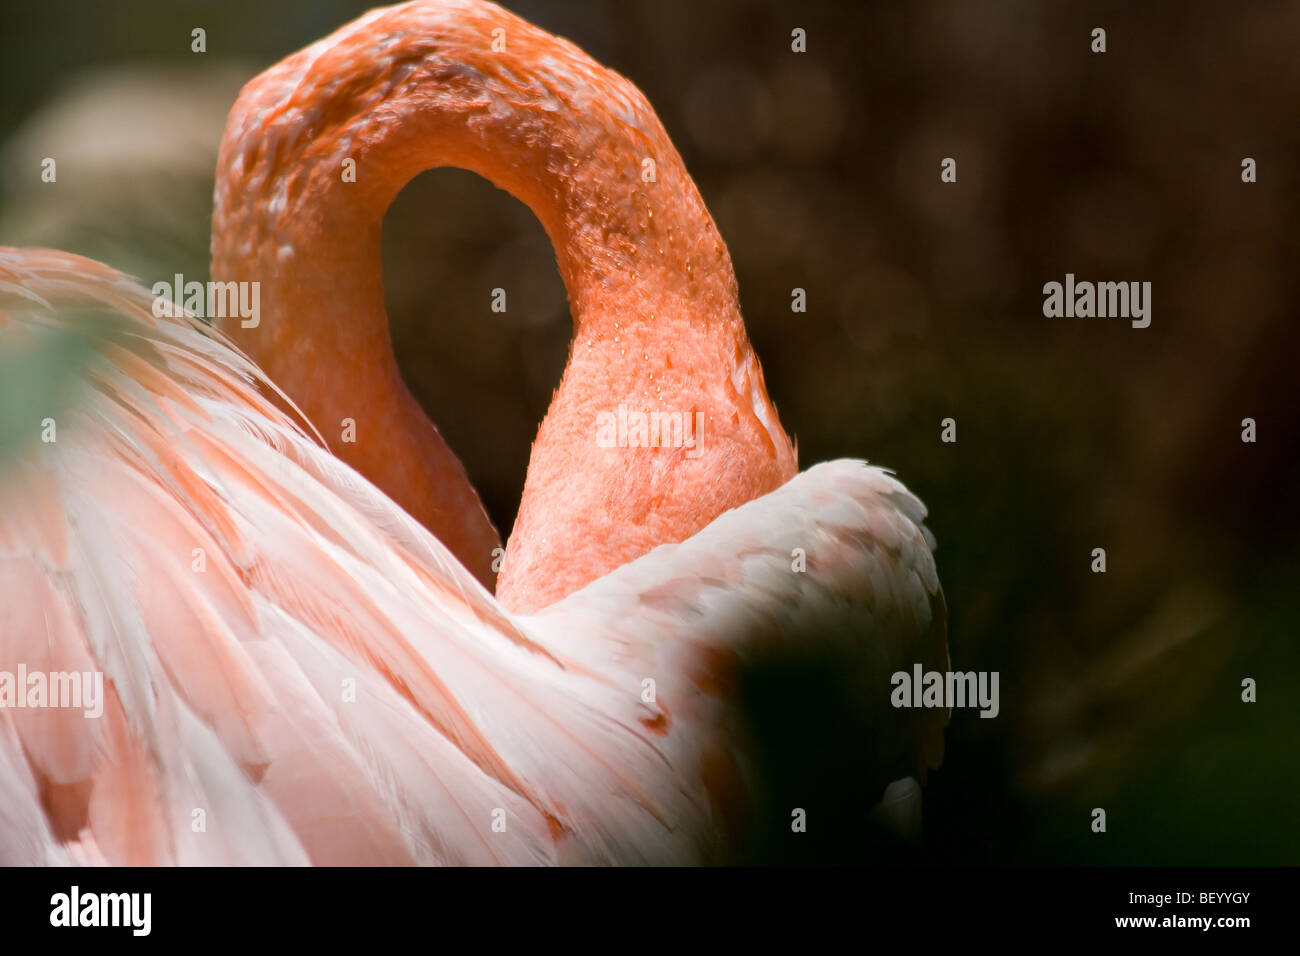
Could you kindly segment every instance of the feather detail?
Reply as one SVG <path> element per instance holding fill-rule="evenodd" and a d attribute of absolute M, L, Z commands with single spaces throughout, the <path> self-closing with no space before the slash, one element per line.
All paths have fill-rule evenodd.
<path fill-rule="evenodd" d="M 155 317 L 148 294 L 105 266 L 56 252 L 0 249 L 0 323 L 7 347 L 35 329 L 59 329 L 63 316 L 92 347 L 58 418 L 58 440 L 19 445 L 0 461 L 0 670 L 102 675 L 102 714 L 71 708 L 0 708 L 0 863 L 303 864 L 689 863 L 727 859 L 744 835 L 736 823 L 762 798 L 738 683 L 753 665 L 822 656 L 841 662 L 861 700 L 861 725 L 878 743 L 881 780 L 922 773 L 941 757 L 944 713 L 893 711 L 881 683 L 914 661 L 946 668 L 943 604 L 920 503 L 886 472 L 850 460 L 825 464 L 724 515 L 681 544 L 660 547 L 532 616 L 511 616 L 435 538 L 261 395 L 270 384 L 219 336 L 182 312 Z M 791 565 L 796 548 L 806 552 L 806 570 Z"/>

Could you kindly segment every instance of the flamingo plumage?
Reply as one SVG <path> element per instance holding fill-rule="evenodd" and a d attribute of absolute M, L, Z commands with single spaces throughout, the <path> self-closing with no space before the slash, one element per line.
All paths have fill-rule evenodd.
<path fill-rule="evenodd" d="M 569 45 L 486 3 L 411 3 L 370 13 L 250 82 L 232 111 L 220 157 L 213 238 L 213 278 L 262 282 L 264 311 L 258 329 L 227 328 L 243 351 L 180 310 L 158 316 L 150 293 L 104 265 L 49 250 L 0 250 L 0 326 L 6 347 L 20 350 L 68 334 L 91 344 L 51 441 L 23 443 L 0 466 L 0 672 L 102 672 L 106 692 L 99 720 L 64 708 L 0 708 L 0 863 L 693 863 L 735 858 L 762 794 L 738 683 L 748 666 L 817 656 L 842 663 L 872 743 L 874 798 L 887 782 L 938 766 L 946 712 L 890 708 L 890 673 L 947 667 L 944 608 L 921 503 L 888 473 L 855 460 L 826 463 L 796 475 L 793 446 L 781 428 L 742 326 L 727 250 L 660 123 L 637 90 Z M 461 468 L 400 382 L 383 318 L 378 229 L 384 208 L 410 176 L 439 163 L 476 169 L 530 204 L 551 236 L 575 314 L 571 360 L 538 437 L 496 596 L 484 567 L 497 538 Z M 623 400 L 703 412 L 707 428 L 698 458 L 679 448 L 601 448 L 592 440 L 597 412 Z M 318 437 L 344 416 L 384 438 L 326 450 Z M 347 157 L 357 158 L 356 183 L 338 176 Z M 656 159 L 654 183 L 640 177 L 645 157 Z M 490 47 L 502 27 L 509 58 Z"/>
<path fill-rule="evenodd" d="M 660 544 L 684 539 L 725 510 L 779 487 L 797 472 L 794 449 L 773 408 L 741 317 L 731 260 L 713 220 L 659 119 L 638 89 L 570 44 L 487 2 L 410 3 L 373 11 L 263 73 L 246 86 L 230 113 L 218 163 L 213 229 L 213 279 L 261 282 L 262 320 L 254 329 L 231 321 L 223 327 L 328 437 L 337 436 L 345 418 L 357 422 L 357 438 L 337 452 L 429 527 L 482 578 L 496 541 L 477 502 L 454 500 L 444 489 L 466 486 L 456 461 L 403 384 L 388 336 L 381 266 L 381 224 L 385 210 L 408 181 L 428 168 L 452 164 L 478 173 L 529 205 L 550 236 L 570 301 L 575 329 L 568 365 L 538 433 L 496 594 L 512 610 L 534 610 Z M 703 423 L 699 457 L 675 449 L 605 448 L 593 441 L 593 422 L 623 401 L 637 409 L 673 412 Z"/>

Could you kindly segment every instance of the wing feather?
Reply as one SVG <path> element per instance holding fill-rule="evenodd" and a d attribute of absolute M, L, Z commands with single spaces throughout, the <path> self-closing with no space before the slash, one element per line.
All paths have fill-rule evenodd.
<path fill-rule="evenodd" d="M 0 249 L 0 347 L 21 347 L 35 335 L 77 334 L 93 346 L 59 411 L 57 440 L 11 447 L 0 462 L 0 669 L 103 674 L 102 715 L 65 708 L 0 708 L 0 863 L 392 863 L 697 862 L 724 859 L 738 837 L 731 823 L 755 796 L 754 757 L 737 703 L 739 674 L 756 662 L 830 655 L 855 676 L 863 723 L 877 722 L 882 770 L 921 774 L 942 755 L 942 714 L 902 715 L 879 706 L 880 679 L 915 660 L 946 667 L 943 606 L 920 503 L 887 473 L 853 461 L 817 466 L 774 493 L 725 514 L 687 542 L 657 549 L 532 617 L 509 616 L 439 542 L 266 398 L 274 388 L 217 334 L 180 312 L 155 316 L 150 294 L 106 267 L 62 253 Z"/>

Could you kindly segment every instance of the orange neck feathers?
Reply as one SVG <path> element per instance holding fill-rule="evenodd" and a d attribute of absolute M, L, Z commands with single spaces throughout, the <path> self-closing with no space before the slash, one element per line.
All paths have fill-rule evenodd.
<path fill-rule="evenodd" d="M 214 280 L 261 281 L 261 325 L 226 329 L 304 411 L 336 451 L 434 532 L 486 583 L 496 537 L 463 469 L 401 382 L 388 334 L 381 265 L 381 225 L 385 211 L 404 185 L 425 169 L 451 165 L 476 172 L 530 206 L 554 245 L 575 321 L 569 362 L 533 448 L 520 509 L 498 582 L 497 595 L 513 611 L 534 611 L 661 543 L 682 540 L 728 509 L 780 486 L 796 472 L 795 453 L 772 407 L 741 319 L 731 261 L 715 225 L 655 113 L 637 89 L 569 44 L 486 2 L 416 2 L 375 11 L 280 63 L 248 84 L 230 114 L 219 160 L 212 244 Z M 336 443 L 344 418 L 356 421 L 356 443 Z"/>

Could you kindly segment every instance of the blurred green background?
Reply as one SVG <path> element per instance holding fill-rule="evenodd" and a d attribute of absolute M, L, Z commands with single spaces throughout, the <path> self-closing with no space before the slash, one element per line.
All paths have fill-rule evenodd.
<path fill-rule="evenodd" d="M 631 78 L 656 106 L 731 248 L 748 325 L 786 428 L 797 437 L 802 464 L 849 455 L 891 467 L 929 506 L 948 603 L 954 667 L 1001 672 L 1001 715 L 993 721 L 959 711 L 948 728 L 946 764 L 928 782 L 923 861 L 975 863 L 1300 863 L 1299 659 L 1295 649 L 1296 529 L 1296 246 L 1300 6 L 1286 3 L 982 2 L 967 0 L 827 4 L 650 0 L 568 3 L 537 0 L 505 4 Z M 105 4 L 7 4 L 0 39 L 0 243 L 52 245 L 98 258 L 144 279 L 206 278 L 213 167 L 225 113 L 244 80 L 369 8 L 367 3 L 128 0 Z M 547 239 L 526 208 L 468 172 L 438 169 L 422 175 L 401 194 L 385 222 L 386 279 L 395 347 L 410 385 L 464 461 L 503 532 L 513 523 L 531 441 L 564 364 L 571 322 Z M 1070 272 L 1080 279 L 1152 281 L 1153 324 L 1141 331 L 1118 319 L 1044 319 L 1041 286 Z M 857 850 L 824 833 L 817 846 L 851 860 Z M 58 158 L 58 184 L 39 182 L 41 157 Z M 490 312 L 490 289 L 508 288 L 509 313 Z M 808 313 L 790 313 L 791 288 L 807 289 Z M 1243 677 L 1259 681 L 1259 703 L 1240 702 Z M 1090 53 L 1090 30 L 1107 29 L 1108 53 Z M 190 30 L 207 29 L 207 54 L 190 53 Z M 958 443 L 940 443 L 940 419 L 956 419 Z M 958 183 L 940 183 L 942 158 L 957 159 Z M 1090 573 L 1092 548 L 1106 548 L 1108 573 Z M 1107 809 L 1108 833 L 1090 831 L 1091 808 Z M 1242 418 L 1258 420 L 1258 443 L 1240 441 Z M 808 53 L 790 52 L 792 28 L 807 30 Z M 1241 160 L 1256 158 L 1259 182 L 1242 184 Z"/>

